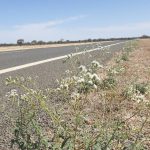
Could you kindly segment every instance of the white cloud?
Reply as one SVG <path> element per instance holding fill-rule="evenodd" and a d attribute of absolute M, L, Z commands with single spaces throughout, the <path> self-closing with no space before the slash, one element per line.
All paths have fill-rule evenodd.
<path fill-rule="evenodd" d="M 68 24 L 73 21 L 77 21 L 78 20 L 86 17 L 86 15 L 82 15 L 78 16 L 75 16 L 64 19 L 48 21 L 49 22 L 35 23 L 20 25 L 16 25 L 12 27 L 11 26 L 11 30 L 0 30 L 0 43 L 11 42 L 15 42 L 18 40 L 16 39 L 22 38 L 26 40 L 24 41 L 31 41 L 35 39 L 36 40 L 46 40 L 44 41 L 53 40 L 58 40 L 63 37 L 63 34 L 58 34 L 62 32 L 59 31 L 59 26 L 60 26 L 65 23 L 69 23 Z"/>
<path fill-rule="evenodd" d="M 70 26 L 69 28 L 69 24 L 73 21 L 77 21 L 87 16 L 75 16 L 77 17 L 72 17 L 60 20 L 57 20 L 40 23 L 36 23 L 21 25 L 17 25 L 13 27 L 13 30 L 6 30 L 0 31 L 0 43 L 5 42 L 16 42 L 16 40 L 20 38 L 24 38 L 26 40 L 24 41 L 39 40 L 49 41 L 52 40 L 58 40 L 62 38 L 71 40 L 75 40 L 91 38 L 101 38 L 118 37 L 139 36 L 146 34 L 150 35 L 150 22 L 142 22 L 129 24 L 123 25 L 110 26 L 102 27 L 88 27 L 88 25 L 84 28 L 79 27 L 73 28 Z M 65 23 L 66 25 L 67 23 L 67 27 L 61 25 Z"/>
<path fill-rule="evenodd" d="M 59 20 L 55 20 L 41 23 L 36 23 L 21 25 L 17 25 L 13 28 L 16 28 L 18 30 L 26 30 L 35 29 L 33 30 L 45 29 L 50 28 L 55 26 L 60 25 L 67 22 L 74 21 L 81 19 L 87 16 L 83 15 L 80 15 L 80 16 L 69 17 L 69 18 Z"/>

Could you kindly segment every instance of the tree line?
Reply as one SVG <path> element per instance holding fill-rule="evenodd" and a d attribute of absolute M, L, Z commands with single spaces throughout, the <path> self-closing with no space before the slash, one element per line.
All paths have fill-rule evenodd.
<path fill-rule="evenodd" d="M 34 40 L 30 42 L 25 42 L 25 40 L 23 39 L 18 39 L 16 43 L 8 43 L 10 44 L 6 43 L 1 43 L 0 46 L 15 46 L 20 45 L 18 46 L 27 45 L 39 45 L 54 44 L 62 44 L 73 43 L 77 43 L 90 42 L 94 42 L 107 41 L 122 40 L 126 40 L 139 39 L 139 38 L 141 39 L 150 38 L 150 36 L 146 35 L 142 35 L 141 37 L 135 37 L 119 38 L 111 38 L 103 39 L 105 38 L 93 39 L 77 40 L 64 40 L 62 39 L 58 41 L 48 41 L 48 42 L 40 40 L 39 41 L 35 40 Z"/>

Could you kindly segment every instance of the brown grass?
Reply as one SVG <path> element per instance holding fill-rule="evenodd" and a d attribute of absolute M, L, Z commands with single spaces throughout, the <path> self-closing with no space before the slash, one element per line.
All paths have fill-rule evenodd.
<path fill-rule="evenodd" d="M 122 136 L 127 132 L 129 140 L 136 142 L 135 141 L 137 140 L 139 144 L 141 142 L 145 149 L 150 149 L 150 109 L 149 105 L 145 104 L 144 102 L 138 103 L 138 102 L 127 99 L 122 95 L 124 90 L 131 84 L 134 82 L 137 83 L 150 83 L 150 40 L 140 40 L 138 43 L 138 48 L 129 54 L 129 61 L 125 61 L 120 64 L 125 68 L 125 72 L 121 73 L 115 76 L 117 81 L 117 85 L 114 89 L 104 90 L 99 90 L 93 93 L 88 94 L 86 98 L 86 103 L 82 111 L 89 116 L 86 119 L 86 124 L 91 125 L 96 124 L 96 122 L 100 123 L 104 123 L 108 125 L 112 123 L 118 119 L 126 122 L 125 123 L 121 132 Z M 118 65 L 114 59 L 122 55 L 120 51 L 109 63 L 108 61 L 107 68 L 114 67 Z M 100 71 L 100 75 L 103 79 L 107 76 L 105 71 Z M 118 145 L 114 145 L 114 149 L 119 150 L 123 149 Z M 147 98 L 150 102 L 150 96 L 147 96 Z M 67 111 L 71 113 L 71 110 Z M 65 107 L 68 108 L 68 106 Z"/>
<path fill-rule="evenodd" d="M 107 121 L 109 122 L 115 118 L 119 118 L 123 120 L 128 120 L 125 124 L 126 127 L 131 129 L 131 137 L 129 138 L 135 137 L 134 132 L 139 131 L 140 136 L 144 137 L 140 139 L 141 141 L 145 139 L 143 143 L 144 147 L 145 147 L 150 150 L 150 107 L 146 105 L 143 103 L 136 103 L 136 102 L 125 99 L 122 95 L 123 89 L 124 91 L 126 87 L 134 82 L 139 83 L 150 83 L 150 40 L 140 40 L 138 43 L 138 49 L 130 53 L 129 57 L 129 61 L 126 61 L 121 64 L 125 69 L 125 72 L 120 74 L 116 76 L 117 82 L 117 86 L 112 90 L 101 91 L 90 95 L 89 98 L 92 102 L 90 105 L 90 113 L 95 112 L 99 115 L 99 119 L 103 121 L 109 120 Z M 113 59 L 107 64 L 108 68 L 109 68 L 113 67 L 117 65 L 114 59 Z M 121 53 L 119 53 L 114 57 L 117 57 L 121 55 Z M 142 123 L 144 126 L 140 132 L 139 130 L 141 129 Z M 150 95 L 146 98 L 150 101 Z M 103 98 L 102 94 L 106 94 Z"/>

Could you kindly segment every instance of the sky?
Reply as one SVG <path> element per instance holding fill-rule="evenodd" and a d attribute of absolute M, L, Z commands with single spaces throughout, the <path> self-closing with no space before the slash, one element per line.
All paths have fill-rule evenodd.
<path fill-rule="evenodd" d="M 0 0 L 0 43 L 16 43 L 17 39 L 24 39 L 26 42 L 34 40 L 53 41 L 62 39 L 67 40 L 79 40 L 93 38 L 102 38 L 129 37 L 145 35 L 150 35 L 150 0 Z"/>

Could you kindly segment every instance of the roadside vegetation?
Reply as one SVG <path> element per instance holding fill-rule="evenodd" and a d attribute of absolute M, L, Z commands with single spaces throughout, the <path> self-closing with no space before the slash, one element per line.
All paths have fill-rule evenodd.
<path fill-rule="evenodd" d="M 70 55 L 62 63 L 70 63 L 72 66 L 72 70 L 65 70 L 66 77 L 59 80 L 57 80 L 57 87 L 41 90 L 32 85 L 35 85 L 34 79 L 30 78 L 19 77 L 13 78 L 9 76 L 6 80 L 6 85 L 11 88 L 10 92 L 5 97 L 11 101 L 15 109 L 15 120 L 12 120 L 12 128 L 13 134 L 10 143 L 12 149 L 29 150 L 48 150 L 46 149 L 55 150 L 149 150 L 150 148 L 150 97 L 150 66 L 145 64 L 143 60 L 140 60 L 138 55 L 143 49 L 140 48 L 138 41 L 129 41 L 122 51 L 117 54 L 106 66 L 101 65 L 98 61 L 94 60 L 90 63 L 86 65 L 82 65 L 76 56 Z M 141 62 L 144 63 L 140 65 Z"/>
<path fill-rule="evenodd" d="M 56 44 L 62 44 L 75 43 L 79 43 L 94 42 L 108 41 L 123 40 L 130 40 L 138 38 L 139 37 L 130 37 L 126 38 L 112 38 L 106 39 L 102 38 L 98 39 L 91 39 L 79 40 L 73 41 L 61 39 L 57 41 L 43 41 L 41 40 L 37 41 L 39 40 L 34 40 L 30 42 L 28 41 L 23 40 L 25 39 L 19 39 L 15 42 L 17 43 L 0 43 L 0 47 L 16 46 L 25 46 L 40 45 L 45 45 L 49 44 L 47 45 Z M 149 37 L 145 35 L 140 38 L 149 38 Z"/>

